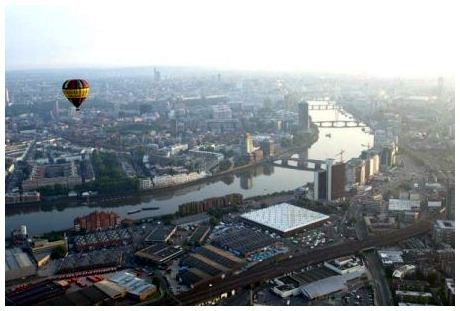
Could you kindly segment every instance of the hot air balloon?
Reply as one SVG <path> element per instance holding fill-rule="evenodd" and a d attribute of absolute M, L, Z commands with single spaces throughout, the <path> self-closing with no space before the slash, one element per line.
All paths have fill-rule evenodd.
<path fill-rule="evenodd" d="M 89 94 L 90 87 L 88 81 L 81 79 L 74 79 L 70 80 L 66 80 L 62 86 L 63 92 L 65 96 L 75 107 L 78 112 L 82 104 L 85 100 Z"/>

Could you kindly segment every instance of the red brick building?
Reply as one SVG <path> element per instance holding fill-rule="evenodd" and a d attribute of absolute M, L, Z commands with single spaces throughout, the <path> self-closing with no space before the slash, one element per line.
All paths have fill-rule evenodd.
<path fill-rule="evenodd" d="M 121 222 L 120 217 L 116 213 L 112 212 L 107 212 L 109 213 L 96 211 L 84 217 L 78 217 L 74 219 L 74 227 L 75 231 L 85 230 L 87 232 L 102 230 L 111 229 L 119 226 Z"/>

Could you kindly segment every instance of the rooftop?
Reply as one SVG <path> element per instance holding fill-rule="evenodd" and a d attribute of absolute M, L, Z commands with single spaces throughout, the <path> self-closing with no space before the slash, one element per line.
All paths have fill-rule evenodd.
<path fill-rule="evenodd" d="M 126 289 L 128 292 L 137 296 L 141 295 L 144 291 L 151 290 L 155 289 L 155 285 L 149 283 L 142 279 L 136 277 L 132 274 L 127 272 L 119 272 L 109 279 L 119 286 Z"/>
<path fill-rule="evenodd" d="M 34 266 L 29 256 L 19 248 L 12 248 L 10 249 L 6 249 L 6 261 L 5 270 L 8 271 L 18 269 L 27 268 L 33 266 Z"/>
<path fill-rule="evenodd" d="M 390 199 L 389 201 L 389 205 L 388 210 L 393 211 L 411 211 L 413 207 L 414 208 L 419 208 L 420 206 L 420 201 L 408 200 L 394 199 Z"/>
<path fill-rule="evenodd" d="M 447 220 L 437 220 L 435 225 L 441 229 L 446 229 L 455 230 L 455 221 Z"/>
<path fill-rule="evenodd" d="M 242 218 L 261 224 L 285 233 L 314 223 L 328 219 L 329 216 L 303 208 L 285 203 L 275 205 L 254 211 L 241 215 Z"/>

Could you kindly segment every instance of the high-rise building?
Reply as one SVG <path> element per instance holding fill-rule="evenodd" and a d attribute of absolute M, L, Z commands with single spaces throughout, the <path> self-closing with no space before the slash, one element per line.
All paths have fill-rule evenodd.
<path fill-rule="evenodd" d="M 53 107 L 53 116 L 57 121 L 59 118 L 59 105 L 58 100 L 56 100 L 55 105 Z"/>
<path fill-rule="evenodd" d="M 346 181 L 345 170 L 346 164 L 344 163 L 338 163 L 336 164 L 331 166 L 331 183 L 330 200 L 337 200 L 342 199 L 345 195 L 345 187 Z"/>
<path fill-rule="evenodd" d="M 315 171 L 314 176 L 314 200 L 325 200 L 329 201 L 338 200 L 344 197 L 345 193 L 346 178 L 345 171 L 346 163 L 340 163 L 334 164 L 334 159 L 326 159 L 326 168 Z"/>
<path fill-rule="evenodd" d="M 246 133 L 245 136 L 243 146 L 243 153 L 250 154 L 254 151 L 254 148 L 253 137 L 250 133 Z"/>
<path fill-rule="evenodd" d="M 451 220 L 455 220 L 455 185 L 449 185 L 448 188 L 446 200 L 447 214 L 447 219 Z"/>
<path fill-rule="evenodd" d="M 298 119 L 299 129 L 302 130 L 308 130 L 309 128 L 309 118 L 308 103 L 306 102 L 300 102 L 298 105 Z"/>
<path fill-rule="evenodd" d="M 314 200 L 327 200 L 327 193 L 328 181 L 327 174 L 328 174 L 326 170 L 321 169 L 314 172 Z"/>
<path fill-rule="evenodd" d="M 261 147 L 262 149 L 264 158 L 269 158 L 273 156 L 274 154 L 274 142 L 268 138 L 261 143 Z"/>
<path fill-rule="evenodd" d="M 154 80 L 155 82 L 159 82 L 161 79 L 161 75 L 160 71 L 158 71 L 155 67 L 154 70 Z"/>
<path fill-rule="evenodd" d="M 6 106 L 9 106 L 9 97 L 8 90 L 6 87 L 5 92 L 5 102 Z"/>

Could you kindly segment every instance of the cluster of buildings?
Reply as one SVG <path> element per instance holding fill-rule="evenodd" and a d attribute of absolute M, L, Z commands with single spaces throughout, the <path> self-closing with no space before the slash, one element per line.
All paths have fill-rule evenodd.
<path fill-rule="evenodd" d="M 39 202 L 41 199 L 40 193 L 36 191 L 28 191 L 30 192 L 16 193 L 7 193 L 5 194 L 5 198 L 6 204 L 24 203 L 29 202 Z"/>
<path fill-rule="evenodd" d="M 252 162 L 260 161 L 264 159 L 268 159 L 274 156 L 275 152 L 275 148 L 274 141 L 269 137 L 260 142 L 258 147 L 255 146 L 254 141 L 254 137 L 250 133 L 246 133 L 244 137 L 243 142 L 241 148 L 241 153 L 243 157 Z"/>
<path fill-rule="evenodd" d="M 352 256 L 348 256 L 325 262 L 321 265 L 312 267 L 308 267 L 303 271 L 279 278 L 274 279 L 274 287 L 271 288 L 272 292 L 285 299 L 294 296 L 302 295 L 308 301 L 325 299 L 331 295 L 342 295 L 348 292 L 352 289 L 367 283 L 366 269 L 363 263 L 356 257 Z"/>

